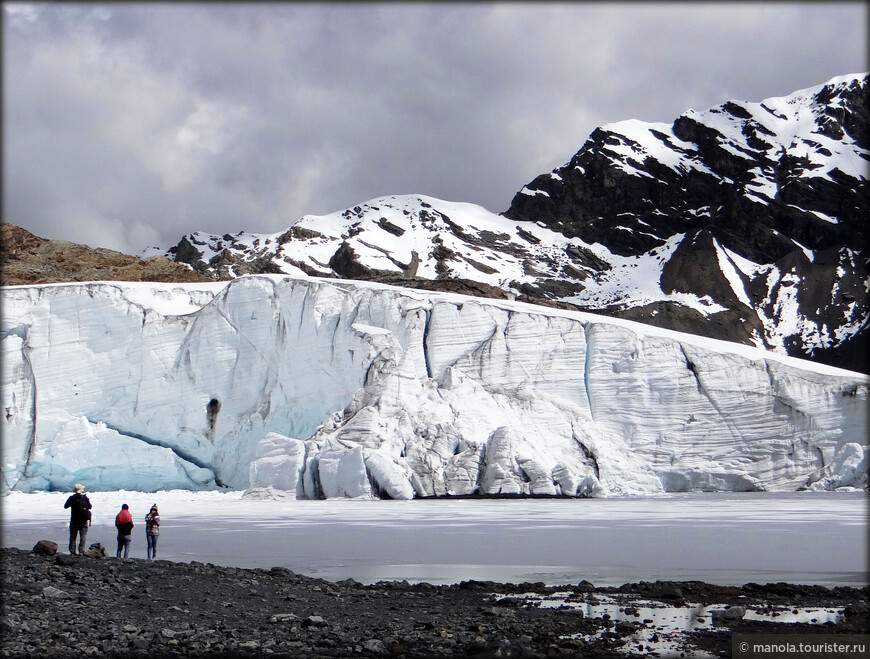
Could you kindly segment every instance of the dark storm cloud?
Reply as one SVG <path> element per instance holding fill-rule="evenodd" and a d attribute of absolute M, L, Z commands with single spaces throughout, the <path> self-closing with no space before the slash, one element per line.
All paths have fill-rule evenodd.
<path fill-rule="evenodd" d="M 514 193 L 535 176 L 567 162 L 597 125 L 629 118 L 669 122 L 688 107 L 702 109 L 730 99 L 761 100 L 865 69 L 864 3 L 601 3 L 434 3 L 348 3 L 32 5 L 4 4 L 3 102 L 4 218 L 40 235 L 137 252 L 150 243 L 168 247 L 187 231 L 279 231 L 306 213 L 324 214 L 385 194 L 420 193 L 504 211 Z"/>

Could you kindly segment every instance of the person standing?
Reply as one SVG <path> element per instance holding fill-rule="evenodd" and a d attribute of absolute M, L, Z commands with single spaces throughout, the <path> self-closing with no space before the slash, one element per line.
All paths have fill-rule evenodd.
<path fill-rule="evenodd" d="M 132 530 L 134 526 L 128 504 L 124 503 L 121 510 L 117 515 L 115 521 L 115 525 L 118 531 L 116 557 L 120 559 L 123 551 L 123 558 L 128 558 L 130 544 L 132 537 Z"/>
<path fill-rule="evenodd" d="M 147 556 L 148 559 L 155 559 L 157 542 L 159 534 L 160 519 L 157 504 L 152 505 L 149 513 L 145 517 L 146 526 Z"/>
<path fill-rule="evenodd" d="M 70 508 L 70 528 L 69 551 L 71 555 L 76 555 L 76 543 L 77 535 L 79 540 L 78 547 L 78 554 L 84 554 L 85 548 L 86 538 L 92 515 L 91 511 L 92 505 L 88 498 L 84 493 L 84 486 L 77 482 L 74 486 L 74 494 L 69 497 L 64 506 L 65 509 Z"/>

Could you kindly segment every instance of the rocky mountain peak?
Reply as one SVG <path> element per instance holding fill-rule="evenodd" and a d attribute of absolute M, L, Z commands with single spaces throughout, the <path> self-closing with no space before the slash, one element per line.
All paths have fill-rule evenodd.
<path fill-rule="evenodd" d="M 671 235 L 707 230 L 740 255 L 757 262 L 774 261 L 802 245 L 814 251 L 847 241 L 854 244 L 866 242 L 868 144 L 867 76 L 837 78 L 824 85 L 756 103 L 730 101 L 705 111 L 688 110 L 670 125 L 628 121 L 601 126 L 566 165 L 536 178 L 515 196 L 505 216 L 515 220 L 532 219 L 589 242 L 602 242 L 619 255 L 637 255 L 664 243 Z"/>
<path fill-rule="evenodd" d="M 536 220 L 567 236 L 602 245 L 621 257 L 639 257 L 661 247 L 678 234 L 685 236 L 661 272 L 660 285 L 664 294 L 687 293 L 709 298 L 740 316 L 740 334 L 760 337 L 764 346 L 823 361 L 866 364 L 865 342 L 851 338 L 867 330 L 867 225 L 870 203 L 866 176 L 870 152 L 867 74 L 836 78 L 823 85 L 755 103 L 731 101 L 704 111 L 687 110 L 670 125 L 627 121 L 599 127 L 566 165 L 536 178 L 515 196 L 504 216 L 514 220 Z M 637 306 L 628 296 L 612 310 L 637 317 Z"/>

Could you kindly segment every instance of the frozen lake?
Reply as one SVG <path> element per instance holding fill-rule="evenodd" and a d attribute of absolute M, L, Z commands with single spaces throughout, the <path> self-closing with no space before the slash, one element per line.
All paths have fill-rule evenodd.
<path fill-rule="evenodd" d="M 131 557 L 145 558 L 144 516 L 152 502 L 159 504 L 162 520 L 158 558 L 184 562 L 195 561 L 243 567 L 283 566 L 300 573 L 336 581 L 350 577 L 365 583 L 406 579 L 412 582 L 450 583 L 471 579 L 507 582 L 541 581 L 555 585 L 589 580 L 596 585 L 613 585 L 642 580 L 700 580 L 721 584 L 786 582 L 860 586 L 868 583 L 867 493 L 699 493 L 637 498 L 579 499 L 359 501 L 355 500 L 299 501 L 256 501 L 241 499 L 240 493 L 171 491 L 154 493 L 128 492 L 89 493 L 95 512 L 87 543 L 100 542 L 114 555 L 115 541 L 114 517 L 122 503 L 129 503 L 135 522 Z M 69 514 L 62 507 L 69 493 L 12 494 L 2 499 L 2 545 L 29 549 L 40 539 L 55 540 L 66 552 Z"/>

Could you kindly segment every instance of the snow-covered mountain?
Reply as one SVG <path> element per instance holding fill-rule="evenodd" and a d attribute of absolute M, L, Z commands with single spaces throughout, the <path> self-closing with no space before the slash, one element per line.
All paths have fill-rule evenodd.
<path fill-rule="evenodd" d="M 738 340 L 830 363 L 866 365 L 868 268 L 867 219 L 870 214 L 867 175 L 870 153 L 870 110 L 867 74 L 836 78 L 823 85 L 755 103 L 732 101 L 703 112 L 687 111 L 670 125 L 628 121 L 599 128 L 568 164 L 530 183 L 514 199 L 505 216 L 514 219 L 532 219 L 587 242 L 604 244 L 620 256 L 640 258 L 673 247 L 663 263 L 658 283 L 664 293 L 691 293 L 728 310 L 708 317 L 707 325 L 730 324 Z M 679 305 L 636 305 L 631 300 L 619 306 L 638 309 L 625 315 L 655 322 L 652 313 L 681 315 Z"/>
<path fill-rule="evenodd" d="M 260 273 L 306 273 L 319 276 L 374 280 L 418 288 L 458 291 L 493 298 L 508 298 L 591 311 L 755 346 L 820 362 L 866 370 L 868 325 L 867 172 L 870 144 L 867 74 L 840 77 L 812 88 L 760 102 L 731 101 L 705 111 L 688 111 L 669 124 L 624 121 L 599 127 L 569 163 L 526 184 L 503 214 L 494 214 L 478 206 L 416 195 L 383 197 L 328 216 L 304 216 L 287 230 L 273 234 L 188 234 L 167 254 L 217 279 Z"/>
<path fill-rule="evenodd" d="M 576 496 L 696 490 L 774 490 L 866 487 L 868 377 L 743 346 L 578 312 L 453 294 L 415 291 L 382 284 L 303 277 L 252 276 L 225 283 L 170 284 L 101 282 L 2 288 L 3 490 L 68 489 L 76 481 L 93 490 L 206 489 L 223 485 L 273 497 L 408 497 L 523 494 Z"/>

